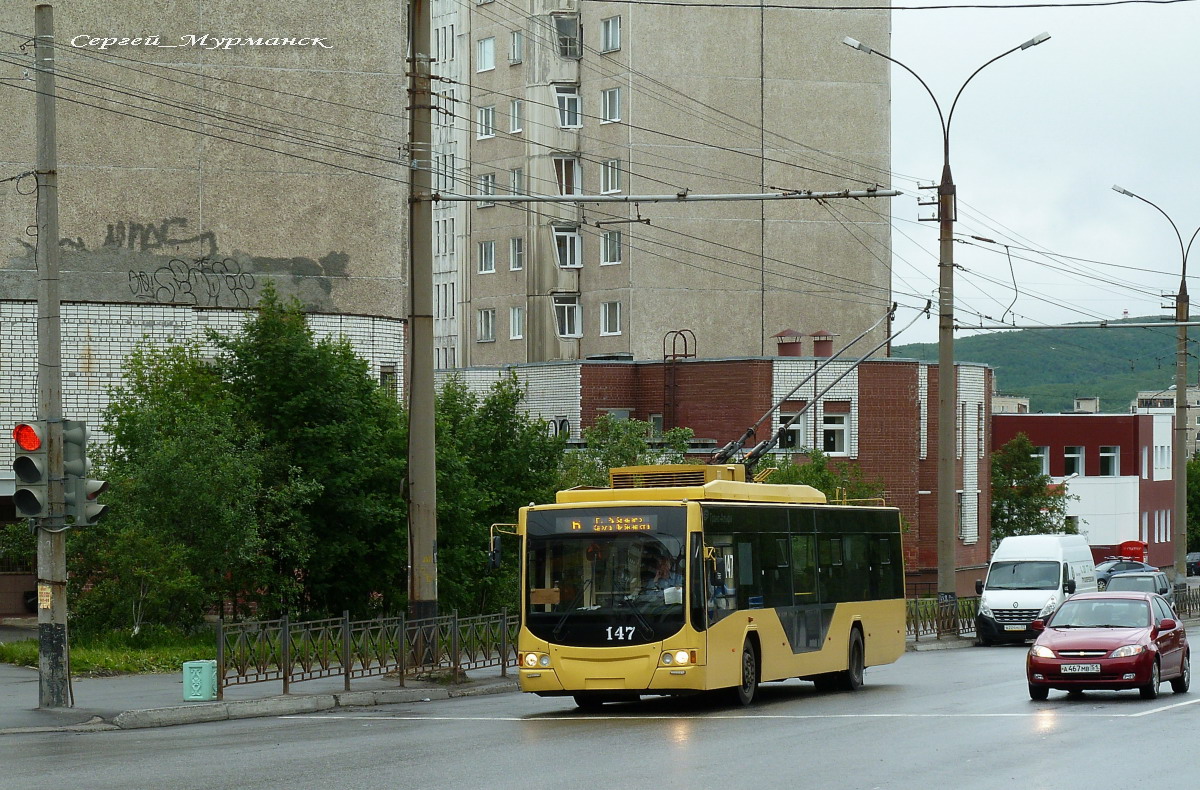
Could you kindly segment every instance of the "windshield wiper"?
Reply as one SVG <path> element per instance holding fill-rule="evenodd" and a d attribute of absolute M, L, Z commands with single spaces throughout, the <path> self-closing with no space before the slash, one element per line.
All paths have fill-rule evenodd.
<path fill-rule="evenodd" d="M 643 627 L 650 638 L 654 638 L 656 634 L 653 628 L 641 612 L 634 601 L 626 601 L 625 603 L 629 608 L 638 622 L 640 627 Z"/>
<path fill-rule="evenodd" d="M 577 609 L 578 604 L 582 602 L 584 596 L 592 584 L 592 579 L 588 578 L 580 588 L 570 605 L 564 612 L 556 624 L 552 632 L 555 638 L 560 636 L 562 628 L 567 620 Z"/>

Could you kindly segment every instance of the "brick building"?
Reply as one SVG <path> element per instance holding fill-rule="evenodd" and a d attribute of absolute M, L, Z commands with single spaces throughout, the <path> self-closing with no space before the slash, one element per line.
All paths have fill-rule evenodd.
<path fill-rule="evenodd" d="M 1074 519 L 1081 534 L 1093 545 L 1115 545 L 1128 540 L 1140 540 L 1148 544 L 1147 561 L 1162 568 L 1173 565 L 1173 501 L 1172 438 L 1173 414 L 996 414 L 991 416 L 994 444 L 998 448 L 1022 432 L 1032 441 L 1042 462 L 1042 471 L 1056 483 L 1066 482 L 1068 494 L 1079 498 L 1068 503 L 1068 518 Z"/>

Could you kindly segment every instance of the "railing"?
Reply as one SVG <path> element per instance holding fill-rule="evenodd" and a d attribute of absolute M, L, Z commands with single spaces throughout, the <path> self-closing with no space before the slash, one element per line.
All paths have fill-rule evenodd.
<path fill-rule="evenodd" d="M 973 635 L 975 631 L 975 617 L 978 611 L 979 598 L 975 597 L 958 597 L 956 608 L 947 612 L 936 597 L 906 599 L 906 613 L 907 635 L 918 641 L 924 637 L 931 637 Z"/>
<path fill-rule="evenodd" d="M 284 694 L 289 693 L 291 683 L 327 677 L 344 677 L 344 688 L 349 691 L 351 679 L 395 673 L 398 685 L 403 686 L 406 676 L 448 671 L 452 682 L 458 682 L 466 670 L 499 665 L 503 676 L 516 661 L 517 618 L 503 611 L 499 614 L 461 618 L 456 615 L 410 621 L 403 617 L 351 621 L 347 612 L 340 618 L 292 623 L 288 618 L 217 625 L 217 692 L 220 699 L 224 687 L 270 681 L 282 681 Z"/>
<path fill-rule="evenodd" d="M 1190 586 L 1185 583 L 1178 583 L 1174 585 L 1176 613 L 1182 617 L 1192 617 L 1200 615 L 1200 587 Z"/>

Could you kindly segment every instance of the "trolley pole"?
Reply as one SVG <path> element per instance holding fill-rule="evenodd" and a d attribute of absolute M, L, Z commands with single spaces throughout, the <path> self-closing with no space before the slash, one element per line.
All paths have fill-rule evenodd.
<path fill-rule="evenodd" d="M 39 521 L 38 548 L 39 708 L 70 707 L 69 689 L 65 543 L 61 393 L 59 255 L 53 7 L 45 3 L 35 6 L 36 116 L 37 154 L 36 171 L 37 193 L 37 241 L 35 257 L 38 272 L 37 309 L 39 420 L 47 420 L 49 515 Z"/>

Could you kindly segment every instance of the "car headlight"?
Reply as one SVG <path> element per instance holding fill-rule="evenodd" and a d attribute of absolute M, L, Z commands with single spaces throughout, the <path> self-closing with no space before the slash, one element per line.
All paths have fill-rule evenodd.
<path fill-rule="evenodd" d="M 1114 650 L 1110 655 L 1110 657 L 1115 658 L 1132 657 L 1141 653 L 1146 649 L 1141 645 L 1134 644 L 1132 645 L 1125 645 Z"/>
<path fill-rule="evenodd" d="M 978 610 L 978 614 L 987 617 L 993 617 L 993 613 L 990 607 L 981 601 Z"/>
<path fill-rule="evenodd" d="M 1052 595 L 1038 613 L 1038 619 L 1044 619 L 1054 612 L 1058 604 L 1058 596 Z"/>
<path fill-rule="evenodd" d="M 1046 646 L 1035 644 L 1030 651 L 1031 655 L 1041 658 L 1054 658 L 1055 656 L 1054 652 Z"/>

